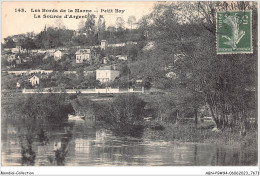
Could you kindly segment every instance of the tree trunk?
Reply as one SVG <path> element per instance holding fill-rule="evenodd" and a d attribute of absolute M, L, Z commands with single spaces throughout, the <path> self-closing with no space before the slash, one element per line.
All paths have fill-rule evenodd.
<path fill-rule="evenodd" d="M 175 124 L 177 124 L 179 117 L 179 110 L 177 109 L 176 115 Z"/>
<path fill-rule="evenodd" d="M 195 107 L 194 111 L 195 117 L 195 126 L 197 130 L 198 117 L 197 119 L 197 109 Z"/>

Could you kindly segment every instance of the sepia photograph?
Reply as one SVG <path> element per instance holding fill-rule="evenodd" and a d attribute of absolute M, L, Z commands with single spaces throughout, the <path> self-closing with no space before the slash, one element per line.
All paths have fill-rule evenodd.
<path fill-rule="evenodd" d="M 159 166 L 247 166 L 258 166 L 258 5 L 258 1 L 152 1 L 148 2 L 126 1 L 113 2 L 85 1 L 2 1 L 1 8 L 1 166 L 7 168 L 0 174 L 7 175 L 36 175 L 29 172 L 28 167 L 49 166 L 57 166 L 61 169 L 72 166 L 100 166 L 104 167 L 119 166 L 137 166 L 148 166 L 152 168 Z M 241 170 L 219 173 L 217 169 L 202 173 L 204 175 L 259 175 L 259 170 L 253 169 L 246 171 Z M 7 167 L 27 166 L 12 172 Z"/>

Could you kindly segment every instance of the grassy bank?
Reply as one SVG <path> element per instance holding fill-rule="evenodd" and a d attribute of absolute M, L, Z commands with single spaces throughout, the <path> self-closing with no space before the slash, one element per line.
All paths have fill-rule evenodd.
<path fill-rule="evenodd" d="M 177 124 L 173 124 L 159 123 L 165 128 L 161 130 L 153 130 L 149 128 L 145 128 L 147 129 L 144 131 L 143 137 L 147 139 L 158 140 L 172 141 L 183 142 L 189 142 L 208 143 L 212 143 L 226 145 L 239 146 L 248 147 L 253 149 L 257 149 L 257 131 L 249 131 L 245 136 L 241 136 L 238 132 L 225 130 L 225 131 L 214 132 L 210 127 L 209 129 L 200 127 L 196 128 L 195 128 L 194 124 L 183 124 L 179 125 Z"/>

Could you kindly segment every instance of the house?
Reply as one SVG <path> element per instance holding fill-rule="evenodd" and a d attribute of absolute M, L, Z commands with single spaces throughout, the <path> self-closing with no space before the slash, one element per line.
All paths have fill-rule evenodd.
<path fill-rule="evenodd" d="M 21 64 L 22 62 L 22 60 L 19 55 L 16 60 L 16 64 Z"/>
<path fill-rule="evenodd" d="M 34 75 L 32 77 L 28 79 L 32 86 L 39 85 L 39 77 L 38 77 Z"/>
<path fill-rule="evenodd" d="M 105 40 L 101 40 L 101 47 L 100 45 L 101 49 L 102 50 L 106 50 L 107 46 L 107 41 Z"/>
<path fill-rule="evenodd" d="M 96 80 L 98 80 L 102 83 L 111 82 L 109 81 L 114 81 L 116 77 L 118 77 L 120 72 L 117 70 L 116 70 L 115 66 L 103 66 L 105 67 L 100 67 L 100 68 L 96 70 Z"/>
<path fill-rule="evenodd" d="M 61 59 L 63 54 L 60 50 L 58 50 L 54 52 L 53 57 L 54 55 L 54 60 L 57 61 Z"/>
<path fill-rule="evenodd" d="M 86 61 L 90 61 L 92 58 L 94 54 L 94 52 L 90 49 L 80 49 L 75 53 L 76 57 L 76 63 L 82 63 Z"/>
<path fill-rule="evenodd" d="M 119 60 L 123 60 L 126 61 L 127 59 L 127 55 L 118 55 L 115 57 Z"/>
<path fill-rule="evenodd" d="M 21 87 L 21 81 L 19 81 L 16 83 L 16 87 L 19 88 Z"/>

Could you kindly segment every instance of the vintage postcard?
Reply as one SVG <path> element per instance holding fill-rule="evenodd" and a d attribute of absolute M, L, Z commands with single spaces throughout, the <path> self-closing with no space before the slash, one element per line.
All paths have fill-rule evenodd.
<path fill-rule="evenodd" d="M 189 174 L 195 173 L 210 175 L 222 174 L 229 175 L 252 175 L 259 174 L 258 165 L 258 117 L 257 113 L 258 101 L 257 95 L 258 65 L 258 5 L 256 1 L 192 1 L 143 2 L 139 1 L 106 2 L 58 1 L 17 2 L 3 1 L 1 8 L 1 162 L 3 175 L 25 175 L 46 174 L 52 171 L 41 167 L 36 171 L 32 170 L 38 166 L 60 166 L 60 174 L 72 174 L 72 170 L 79 166 L 87 166 L 91 170 L 90 166 L 128 166 L 123 174 L 131 174 L 135 171 L 132 166 L 150 166 L 144 174 L 163 173 L 158 166 L 171 166 L 170 174 L 186 174 L 193 169 L 182 169 L 191 166 L 238 166 L 230 170 L 226 168 L 222 170 L 203 167 Z M 33 166 L 13 170 L 11 166 Z M 248 169 L 239 166 L 255 166 Z M 103 169 L 95 169 L 95 175 Z M 177 166 L 185 166 L 179 171 Z M 74 166 L 69 171 L 68 166 Z"/>

